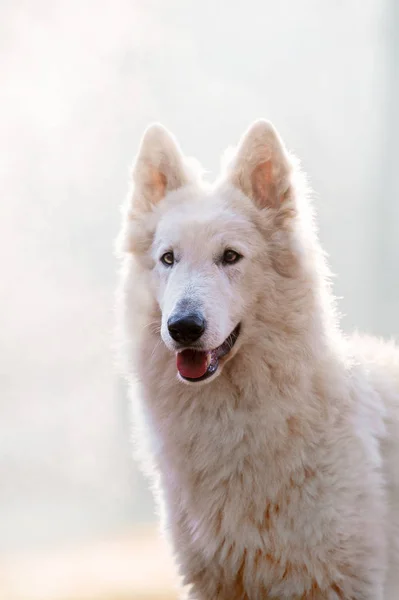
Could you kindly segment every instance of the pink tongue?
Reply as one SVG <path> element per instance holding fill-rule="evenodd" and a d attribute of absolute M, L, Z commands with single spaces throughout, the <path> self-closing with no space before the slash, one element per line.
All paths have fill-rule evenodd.
<path fill-rule="evenodd" d="M 190 349 L 177 353 L 177 368 L 181 376 L 188 378 L 195 379 L 202 377 L 207 372 L 207 353 L 191 350 Z"/>

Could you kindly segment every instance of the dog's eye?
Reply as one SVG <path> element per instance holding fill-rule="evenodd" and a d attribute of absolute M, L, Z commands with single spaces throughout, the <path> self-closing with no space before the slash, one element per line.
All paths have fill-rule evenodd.
<path fill-rule="evenodd" d="M 174 263 L 174 256 L 173 252 L 170 251 L 165 253 L 161 256 L 161 262 L 166 266 L 172 266 Z"/>
<path fill-rule="evenodd" d="M 234 264 L 238 262 L 242 257 L 242 256 L 235 251 L 230 249 L 226 249 L 223 255 L 222 262 L 225 264 Z"/>

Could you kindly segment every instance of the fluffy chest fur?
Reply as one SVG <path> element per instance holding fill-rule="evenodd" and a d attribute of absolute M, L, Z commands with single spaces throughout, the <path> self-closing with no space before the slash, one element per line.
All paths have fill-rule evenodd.
<path fill-rule="evenodd" d="M 284 396 L 269 377 L 261 398 L 251 395 L 257 392 L 251 386 L 251 368 L 246 366 L 247 379 L 243 381 L 238 371 L 239 386 L 233 385 L 234 376 L 228 371 L 215 387 L 194 394 L 174 383 L 168 390 L 159 379 L 143 389 L 145 399 L 156 398 L 156 402 L 147 402 L 147 414 L 157 440 L 156 463 L 160 473 L 165 525 L 169 530 L 180 568 L 187 584 L 203 597 L 240 599 L 277 598 L 358 598 L 367 584 L 358 579 L 359 568 L 368 564 L 371 543 L 380 552 L 384 551 L 378 531 L 384 518 L 382 481 L 379 466 L 378 438 L 384 433 L 379 398 L 363 383 L 370 396 L 370 410 L 359 404 L 355 389 L 360 375 L 355 371 L 340 378 L 331 363 L 322 387 L 316 376 L 311 386 L 300 388 L 299 382 L 286 387 Z M 366 419 L 370 425 L 361 439 L 356 432 L 356 425 Z M 365 510 L 368 516 L 367 535 L 363 531 Z M 164 377 L 171 375 L 165 365 Z M 151 369 L 145 373 L 148 381 Z"/>

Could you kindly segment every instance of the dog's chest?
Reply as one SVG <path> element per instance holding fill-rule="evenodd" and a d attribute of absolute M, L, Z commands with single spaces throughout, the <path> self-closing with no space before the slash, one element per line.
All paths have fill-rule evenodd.
<path fill-rule="evenodd" d="M 292 443 L 290 447 L 272 451 L 261 423 L 257 419 L 238 425 L 229 432 L 225 429 L 212 436 L 197 436 L 196 443 L 186 448 L 185 459 L 174 473 L 174 505 L 180 507 L 179 514 L 172 517 L 188 535 L 184 545 L 190 549 L 182 561 L 191 560 L 203 565 L 204 577 L 219 583 L 233 599 L 236 585 L 248 590 L 255 584 L 275 593 L 288 596 L 299 590 L 309 589 L 327 577 L 327 567 L 323 549 L 319 547 L 317 561 L 312 555 L 312 548 L 319 543 L 321 528 L 326 527 L 319 506 L 319 499 L 324 492 L 314 464 L 303 464 L 303 448 Z"/>

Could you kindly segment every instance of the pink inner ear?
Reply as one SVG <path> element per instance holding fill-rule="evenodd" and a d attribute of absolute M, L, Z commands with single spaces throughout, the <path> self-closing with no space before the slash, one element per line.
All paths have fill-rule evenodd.
<path fill-rule="evenodd" d="M 155 167 L 151 167 L 149 174 L 147 185 L 150 198 L 153 203 L 157 203 L 165 196 L 167 183 L 167 179 L 165 174 Z"/>
<path fill-rule="evenodd" d="M 273 164 L 272 160 L 268 160 L 257 165 L 252 174 L 252 186 L 254 199 L 258 205 L 262 208 L 264 207 L 277 208 L 281 202 L 282 198 L 278 197 L 275 179 L 275 174 L 273 171 Z"/>

